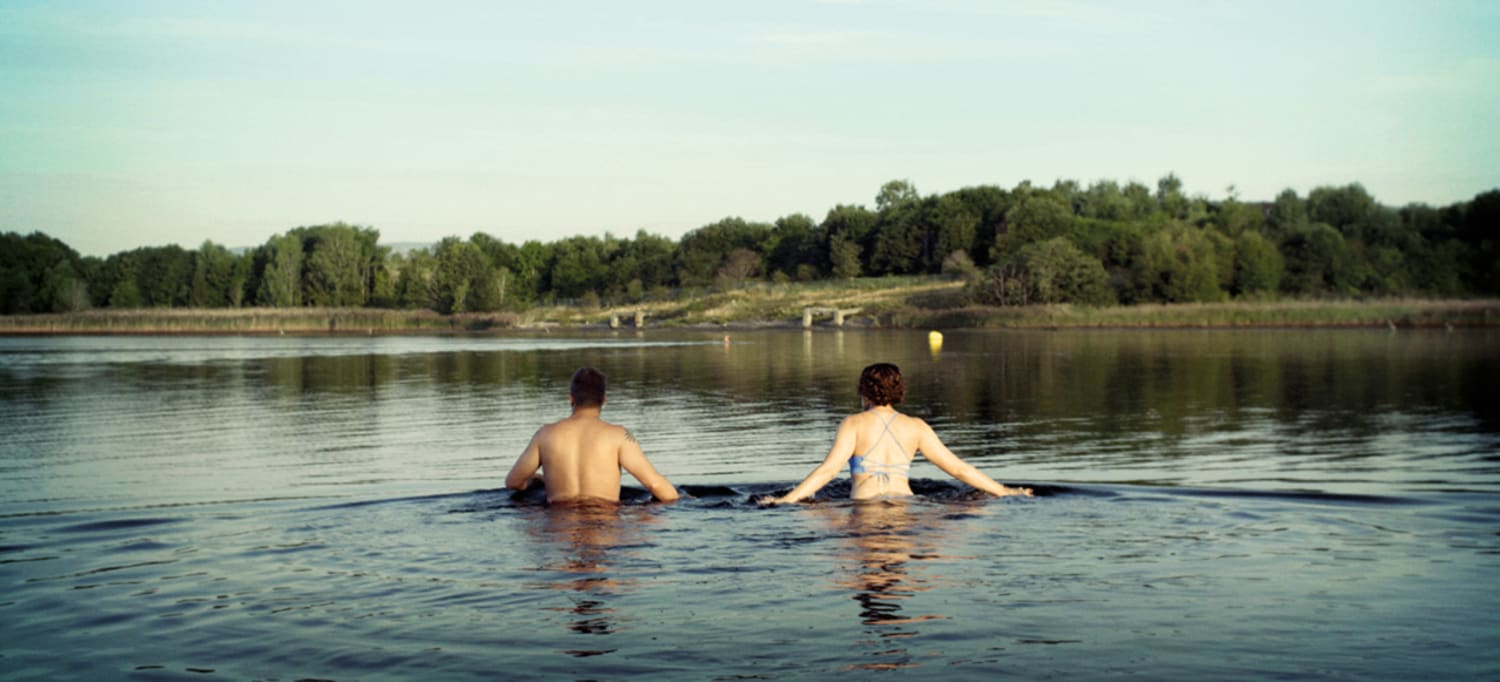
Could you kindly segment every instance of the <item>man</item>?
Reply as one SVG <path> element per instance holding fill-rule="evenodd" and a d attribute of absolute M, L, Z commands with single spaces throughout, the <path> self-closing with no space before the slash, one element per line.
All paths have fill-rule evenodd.
<path fill-rule="evenodd" d="M 602 420 L 600 414 L 605 398 L 606 376 L 597 369 L 586 367 L 575 372 L 570 385 L 571 417 L 546 425 L 538 430 L 506 477 L 506 487 L 522 491 L 530 485 L 536 472 L 541 469 L 549 502 L 593 500 L 619 501 L 621 468 L 633 475 L 657 500 L 672 503 L 680 497 L 674 486 L 654 468 L 629 430 Z"/>

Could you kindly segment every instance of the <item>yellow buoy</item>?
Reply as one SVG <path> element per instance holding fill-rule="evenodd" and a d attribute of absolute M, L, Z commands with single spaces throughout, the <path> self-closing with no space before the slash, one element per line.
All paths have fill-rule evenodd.
<path fill-rule="evenodd" d="M 940 350 L 943 342 L 943 336 L 941 332 L 935 330 L 929 332 L 928 338 L 931 351 L 935 353 Z"/>

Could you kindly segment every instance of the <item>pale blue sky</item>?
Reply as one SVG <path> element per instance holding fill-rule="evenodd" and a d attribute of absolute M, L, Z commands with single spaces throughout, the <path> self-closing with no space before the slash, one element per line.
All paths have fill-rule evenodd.
<path fill-rule="evenodd" d="M 378 228 L 384 242 L 425 241 L 483 231 L 510 241 L 647 230 L 672 237 L 727 216 L 766 221 L 801 211 L 819 219 L 837 203 L 869 204 L 884 181 L 909 178 L 924 196 L 982 184 L 1154 180 L 1175 171 L 1190 191 L 1219 199 L 1232 184 L 1243 199 L 1269 199 L 1282 189 L 1361 182 L 1384 204 L 1452 203 L 1500 184 L 1500 1 L 993 2 L 957 0 L 781 0 L 749 2 L 39 2 L 0 0 L 0 231 L 43 231 L 95 256 L 153 244 L 253 246 L 290 227 L 340 220 Z"/>

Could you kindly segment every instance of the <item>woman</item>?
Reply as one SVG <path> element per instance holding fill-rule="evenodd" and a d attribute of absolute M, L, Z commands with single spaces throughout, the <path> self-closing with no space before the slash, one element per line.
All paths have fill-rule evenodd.
<path fill-rule="evenodd" d="M 949 475 L 976 488 L 997 496 L 1032 495 L 1032 489 L 1007 487 L 995 481 L 951 452 L 923 420 L 901 414 L 894 409 L 904 398 L 904 380 L 897 366 L 887 363 L 878 363 L 864 368 L 857 386 L 864 411 L 846 418 L 839 427 L 833 446 L 823 462 L 789 493 L 778 498 L 764 498 L 762 502 L 772 504 L 797 502 L 814 494 L 836 476 L 847 462 L 851 475 L 851 498 L 856 500 L 912 495 L 907 473 L 917 451 Z"/>

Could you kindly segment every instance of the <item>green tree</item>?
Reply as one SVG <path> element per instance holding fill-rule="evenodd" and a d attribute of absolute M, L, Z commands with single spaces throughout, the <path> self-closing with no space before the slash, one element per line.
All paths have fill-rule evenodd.
<path fill-rule="evenodd" d="M 835 277 L 842 279 L 850 279 L 859 277 L 862 273 L 861 249 L 858 243 L 840 234 L 832 237 L 829 242 L 829 250 L 830 270 Z"/>
<path fill-rule="evenodd" d="M 1189 216 L 1190 201 L 1184 193 L 1182 181 L 1173 173 L 1169 173 L 1158 180 L 1156 194 L 1157 204 L 1160 210 L 1170 217 L 1181 220 L 1187 220 Z"/>
<path fill-rule="evenodd" d="M 1285 262 L 1285 275 L 1282 282 L 1283 290 L 1291 294 L 1354 293 L 1354 289 L 1348 280 L 1348 259 L 1347 246 L 1343 237 L 1336 229 L 1325 224 L 1318 223 L 1293 231 L 1282 241 L 1281 249 Z"/>
<path fill-rule="evenodd" d="M 803 266 L 817 268 L 825 259 L 819 248 L 816 222 L 809 216 L 802 214 L 794 214 L 777 219 L 773 227 L 771 240 L 774 244 L 767 258 L 767 267 L 773 271 L 783 273 L 790 277 L 797 277 Z"/>
<path fill-rule="evenodd" d="M 861 206 L 838 205 L 828 212 L 820 226 L 820 241 L 823 245 L 820 251 L 827 254 L 828 262 L 822 269 L 841 279 L 859 277 L 865 269 L 863 243 L 874 230 L 879 216 Z"/>
<path fill-rule="evenodd" d="M 1030 244 L 1021 250 L 1020 259 L 1029 275 L 1035 302 L 1044 304 L 1057 303 L 1075 303 L 1089 305 L 1101 305 L 1114 302 L 1107 281 L 1107 276 L 1099 260 L 1083 252 L 1065 238 L 1057 237 L 1046 241 Z"/>
<path fill-rule="evenodd" d="M 43 272 L 42 287 L 42 299 L 51 302 L 49 312 L 63 313 L 81 311 L 91 307 L 88 287 L 69 261 L 64 260 L 57 263 Z"/>
<path fill-rule="evenodd" d="M 1005 232 L 996 245 L 997 251 L 992 256 L 993 260 L 1000 261 L 1017 252 L 1026 245 L 1068 235 L 1073 230 L 1076 219 L 1070 207 L 1050 194 L 1033 194 L 1020 200 L 1007 212 Z"/>
<path fill-rule="evenodd" d="M 442 313 L 463 313 L 486 309 L 486 305 L 495 305 L 493 285 L 490 281 L 489 265 L 482 251 L 471 242 L 451 236 L 441 240 L 435 248 L 435 266 L 430 286 L 431 300 L 435 309 Z"/>
<path fill-rule="evenodd" d="M 134 252 L 120 252 L 109 256 L 102 262 L 92 286 L 95 295 L 94 302 L 96 306 L 106 306 L 112 308 L 137 308 L 141 306 L 141 297 L 135 279 L 138 266 Z"/>
<path fill-rule="evenodd" d="M 1411 292 L 1412 288 L 1405 258 L 1401 250 L 1388 246 L 1378 246 L 1368 252 L 1368 264 L 1370 275 L 1366 288 L 1373 293 L 1384 295 L 1393 295 Z"/>
<path fill-rule="evenodd" d="M 1122 221 L 1145 217 L 1136 213 L 1135 208 L 1115 181 L 1097 181 L 1081 194 L 1078 214 L 1082 217 L 1099 219 L 1107 221 Z"/>
<path fill-rule="evenodd" d="M 1012 306 L 1038 304 L 1071 303 L 1087 305 L 1102 305 L 1114 302 L 1103 267 L 1099 260 L 1085 253 L 1063 237 L 1027 244 L 1006 262 L 993 265 L 966 289 L 977 302 L 991 305 Z"/>
<path fill-rule="evenodd" d="M 1009 192 L 999 187 L 991 185 L 962 188 L 945 196 L 951 197 L 961 202 L 972 215 L 976 216 L 975 241 L 967 250 L 978 266 L 987 266 L 994 246 L 1002 231 L 1005 221 L 1005 216 L 1012 204 L 1012 198 Z"/>
<path fill-rule="evenodd" d="M 1457 237 L 1468 246 L 1472 255 L 1469 289 L 1477 293 L 1500 294 L 1500 188 L 1477 194 L 1468 205 L 1457 231 Z"/>
<path fill-rule="evenodd" d="M 1243 231 L 1236 239 L 1233 263 L 1233 285 L 1231 292 L 1238 296 L 1265 294 L 1277 291 L 1283 274 L 1284 264 L 1281 254 L 1272 243 L 1259 233 L 1254 231 Z"/>
<path fill-rule="evenodd" d="M 1308 225 L 1308 214 L 1306 204 L 1293 189 L 1285 189 L 1277 196 L 1270 209 L 1266 222 L 1268 231 L 1273 239 L 1281 239 L 1295 232 L 1304 228 Z"/>
<path fill-rule="evenodd" d="M 237 308 L 244 306 L 248 300 L 252 300 L 254 260 L 254 250 L 247 250 L 235 256 L 231 269 L 226 295 L 228 305 Z"/>
<path fill-rule="evenodd" d="M 136 273 L 136 283 L 144 306 L 162 308 L 186 306 L 193 265 L 192 254 L 176 245 L 158 247 L 145 247 L 136 250 L 138 266 Z"/>
<path fill-rule="evenodd" d="M 1223 291 L 1231 291 L 1234 284 L 1234 270 L 1236 241 L 1212 226 L 1198 231 L 1212 244 L 1215 268 L 1218 278 L 1218 287 Z"/>
<path fill-rule="evenodd" d="M 1470 292 L 1465 283 L 1473 279 L 1472 269 L 1474 258 L 1469 245 L 1457 240 L 1443 240 L 1436 243 L 1423 242 L 1406 254 L 1413 287 L 1418 292 L 1440 296 L 1459 296 Z"/>
<path fill-rule="evenodd" d="M 1151 292 L 1151 299 L 1163 302 L 1208 302 L 1221 300 L 1226 296 L 1219 285 L 1218 262 L 1213 240 L 1201 230 L 1180 224 L 1175 224 L 1170 227 L 1152 232 L 1144 238 L 1142 258 L 1136 263 L 1136 277 L 1140 280 L 1142 288 Z"/>
<path fill-rule="evenodd" d="M 869 254 L 866 271 L 873 275 L 909 274 L 923 270 L 923 253 L 924 229 L 920 222 L 920 214 L 917 201 L 908 200 L 893 204 L 879 212 L 875 228 L 864 247 Z"/>
<path fill-rule="evenodd" d="M 436 310 L 443 306 L 437 291 L 436 278 L 437 260 L 428 249 L 415 249 L 403 255 L 395 255 L 391 257 L 390 262 L 397 276 L 394 289 L 396 293 L 396 306 L 407 309 L 430 308 Z"/>
<path fill-rule="evenodd" d="M 1375 201 L 1361 185 L 1355 183 L 1341 187 L 1317 187 L 1310 192 L 1307 201 L 1308 219 L 1312 222 L 1326 224 L 1336 229 L 1347 240 L 1365 238 L 1365 228 L 1377 206 Z"/>
<path fill-rule="evenodd" d="M 882 186 L 876 197 L 876 204 L 877 212 L 881 213 L 901 207 L 913 204 L 921 199 L 915 187 L 909 180 L 890 180 Z"/>
<path fill-rule="evenodd" d="M 1139 182 L 1132 181 L 1123 188 L 1122 193 L 1131 206 L 1129 213 L 1130 217 L 1138 220 L 1148 218 L 1156 209 L 1157 203 L 1149 187 Z"/>
<path fill-rule="evenodd" d="M 360 260 L 357 245 L 351 232 L 343 229 L 325 229 L 308 234 L 304 241 L 305 258 L 304 269 L 304 294 L 306 303 L 313 306 L 329 306 L 338 307 L 362 305 L 365 301 Z"/>
<path fill-rule="evenodd" d="M 108 298 L 109 307 L 119 309 L 131 309 L 144 307 L 144 301 L 136 281 L 135 275 L 132 271 L 129 275 L 117 281 Z"/>
<path fill-rule="evenodd" d="M 759 270 L 761 258 L 758 254 L 748 249 L 742 248 L 737 248 L 728 255 L 716 276 L 716 284 L 720 289 L 727 290 L 743 286 L 746 280 L 754 277 Z"/>
<path fill-rule="evenodd" d="M 85 309 L 90 304 L 83 260 L 71 247 L 38 231 L 25 236 L 8 231 L 0 235 L 0 313 L 11 314 L 62 312 Z"/>
<path fill-rule="evenodd" d="M 933 246 L 924 249 L 925 271 L 931 273 L 939 271 L 943 262 L 948 256 L 960 252 L 968 253 L 975 248 L 981 223 L 980 217 L 955 195 L 950 194 L 932 198 L 922 202 L 921 222 L 924 226 L 924 243 L 929 243 Z"/>
<path fill-rule="evenodd" d="M 546 282 L 546 267 L 553 259 L 551 243 L 544 243 L 537 240 L 526 240 L 519 248 L 515 266 L 505 265 L 517 275 L 515 287 L 518 299 L 523 302 L 531 302 L 537 300 L 544 294 L 550 294 Z"/>
<path fill-rule="evenodd" d="M 535 301 L 544 290 L 548 265 L 552 259 L 551 246 L 535 240 L 528 241 L 521 245 L 510 244 L 481 232 L 471 236 L 469 240 L 482 251 L 492 267 L 509 273 L 503 282 L 505 305 L 524 305 Z"/>
<path fill-rule="evenodd" d="M 257 259 L 261 264 L 260 288 L 257 294 L 257 301 L 260 305 L 274 307 L 297 307 L 302 305 L 303 299 L 302 281 L 303 251 L 301 239 L 296 234 L 280 234 L 272 237 L 261 249 L 261 256 Z"/>
<path fill-rule="evenodd" d="M 1227 236 L 1236 238 L 1247 231 L 1262 232 L 1265 227 L 1265 221 L 1263 213 L 1259 207 L 1243 203 L 1232 196 L 1218 204 L 1210 207 L 1214 224 Z"/>
<path fill-rule="evenodd" d="M 741 248 L 764 254 L 772 233 L 772 226 L 762 223 L 751 223 L 737 217 L 731 217 L 689 232 L 679 241 L 677 272 L 678 281 L 684 286 L 707 286 L 713 283 L 718 271 L 732 251 Z"/>
<path fill-rule="evenodd" d="M 665 237 L 638 230 L 634 238 L 621 242 L 616 250 L 609 268 L 618 283 L 611 286 L 612 290 L 634 301 L 642 300 L 648 291 L 659 290 L 674 285 L 674 264 L 676 256 L 676 243 Z"/>
<path fill-rule="evenodd" d="M 373 274 L 368 305 L 383 308 L 390 308 L 398 305 L 397 283 L 399 278 L 399 272 L 389 247 L 381 247 L 381 256 Z"/>
<path fill-rule="evenodd" d="M 605 289 L 604 275 L 609 259 L 604 242 L 596 237 L 574 236 L 553 243 L 553 259 L 549 272 L 549 288 L 555 295 L 567 299 L 580 299 L 591 292 L 596 296 Z"/>
<path fill-rule="evenodd" d="M 190 283 L 188 298 L 188 304 L 193 307 L 202 308 L 214 308 L 232 305 L 233 294 L 231 290 L 235 282 L 235 270 L 238 259 L 224 247 L 207 240 L 193 254 L 193 272 Z"/>
<path fill-rule="evenodd" d="M 303 275 L 303 299 L 307 304 L 319 306 L 352 307 L 365 305 L 368 300 L 375 272 L 382 259 L 382 252 L 378 246 L 378 231 L 335 222 L 334 224 L 296 228 L 288 233 L 301 241 L 304 254 Z"/>

